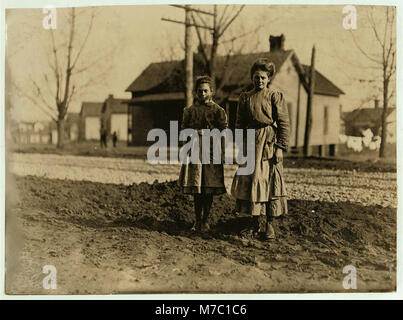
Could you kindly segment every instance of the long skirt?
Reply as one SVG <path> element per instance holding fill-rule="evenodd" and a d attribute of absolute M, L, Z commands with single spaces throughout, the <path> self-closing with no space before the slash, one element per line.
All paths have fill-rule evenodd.
<path fill-rule="evenodd" d="M 210 194 L 217 195 L 226 193 L 226 190 L 224 182 L 224 167 L 222 163 L 216 164 L 213 163 L 213 158 L 214 152 L 213 147 L 216 147 L 211 138 L 210 145 L 210 164 L 204 164 L 201 163 L 203 153 L 202 144 L 199 142 L 199 163 L 191 163 L 189 153 L 186 162 L 182 164 L 179 176 L 178 184 L 182 189 L 185 194 Z M 221 148 L 223 148 L 223 144 L 221 144 Z"/>
<path fill-rule="evenodd" d="M 224 170 L 222 164 L 182 164 L 180 173 L 179 178 L 179 186 L 182 186 L 183 193 L 188 194 L 208 194 L 217 195 L 221 194 L 226 193 L 226 190 L 224 182 Z"/>
<path fill-rule="evenodd" d="M 234 177 L 231 190 L 231 194 L 236 198 L 236 212 L 259 216 L 279 216 L 287 212 L 287 195 L 283 175 L 283 167 L 282 163 L 274 163 L 274 142 L 270 141 L 267 136 L 271 134 L 270 127 L 255 129 L 255 170 L 249 175 L 241 175 L 237 172 Z"/>

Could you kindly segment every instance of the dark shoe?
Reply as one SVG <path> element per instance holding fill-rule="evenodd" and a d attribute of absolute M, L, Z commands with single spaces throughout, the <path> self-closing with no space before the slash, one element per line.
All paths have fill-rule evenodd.
<path fill-rule="evenodd" d="M 201 232 L 205 232 L 206 233 L 210 231 L 210 226 L 208 222 L 202 222 L 201 227 Z"/>
<path fill-rule="evenodd" d="M 264 233 L 267 229 L 267 225 L 268 223 L 266 215 L 259 215 L 257 221 L 257 232 L 260 233 Z"/>
<path fill-rule="evenodd" d="M 200 221 L 196 221 L 193 225 L 191 229 L 191 231 L 196 232 L 200 232 L 201 230 L 201 223 Z"/>
<path fill-rule="evenodd" d="M 276 238 L 275 232 L 273 227 L 271 223 L 268 223 L 267 225 L 267 229 L 265 233 L 264 234 L 264 240 L 272 240 Z"/>

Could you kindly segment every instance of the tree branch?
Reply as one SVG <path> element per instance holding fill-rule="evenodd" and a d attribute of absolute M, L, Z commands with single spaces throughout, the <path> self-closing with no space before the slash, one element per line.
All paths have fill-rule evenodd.
<path fill-rule="evenodd" d="M 224 44 L 228 42 L 233 42 L 239 39 L 247 36 L 251 34 L 256 33 L 263 27 L 261 25 L 259 26 L 253 30 L 231 38 L 230 39 L 222 40 L 221 43 Z"/>
<path fill-rule="evenodd" d="M 68 106 L 75 92 L 75 88 L 76 88 L 74 84 L 72 87 L 72 88 L 71 92 L 66 103 L 66 111 L 68 108 Z"/>
<path fill-rule="evenodd" d="M 233 9 L 231 12 L 230 10 L 224 20 L 224 17 L 217 22 L 217 27 L 218 25 L 217 31 L 220 32 L 223 27 L 231 20 L 231 13 L 235 11 Z M 232 6 L 232 9 L 236 8 L 234 7 L 236 6 Z"/>
<path fill-rule="evenodd" d="M 396 65 L 395 67 L 396 60 L 396 56 L 395 58 L 396 52 L 397 51 L 393 51 L 392 56 L 391 63 L 389 67 L 389 71 L 387 73 L 387 80 L 391 80 L 390 79 L 396 71 Z"/>
<path fill-rule="evenodd" d="M 221 26 L 224 20 L 225 15 L 227 10 L 229 6 L 230 5 L 225 5 L 224 10 L 221 16 L 221 17 L 218 22 L 218 26 Z"/>
<path fill-rule="evenodd" d="M 386 41 L 387 33 L 389 22 L 389 9 L 390 8 L 386 7 L 386 13 L 385 11 L 386 17 L 386 21 L 384 33 L 384 46 L 386 46 Z"/>
<path fill-rule="evenodd" d="M 393 98 L 394 94 L 395 94 L 395 90 L 393 89 L 392 89 L 390 94 L 388 98 L 387 97 L 388 101 Z"/>
<path fill-rule="evenodd" d="M 199 18 L 203 26 L 207 28 L 211 28 L 210 27 L 203 18 L 200 13 L 196 12 L 197 17 Z M 193 23 L 197 24 L 196 22 Z"/>
<path fill-rule="evenodd" d="M 380 38 L 376 29 L 376 24 L 373 15 L 373 8 L 371 8 L 371 13 L 367 12 L 368 20 L 375 35 L 376 39 L 383 49 L 385 44 L 380 40 Z"/>
<path fill-rule="evenodd" d="M 43 103 L 45 105 L 49 108 L 49 110 L 53 111 L 53 109 L 48 103 L 45 98 L 42 94 L 42 92 L 38 84 L 32 79 L 31 80 L 36 90 L 36 93 L 37 95 Z"/>
<path fill-rule="evenodd" d="M 202 55 L 205 60 L 205 63 L 208 63 L 208 57 L 204 46 L 203 43 L 202 37 L 200 31 L 198 27 L 195 27 L 197 36 L 199 40 Z M 193 13 L 191 14 L 194 24 L 196 24 L 196 22 Z"/>
<path fill-rule="evenodd" d="M 225 26 L 220 31 L 218 35 L 218 38 L 220 38 L 232 23 L 239 15 L 243 9 L 244 9 L 245 5 L 242 5 L 240 8 L 233 16 Z M 218 28 L 221 29 L 220 25 Z"/>
<path fill-rule="evenodd" d="M 383 62 L 376 59 L 372 57 L 363 50 L 356 40 L 353 32 L 350 29 L 350 32 L 352 36 L 354 42 L 356 46 L 362 54 L 370 60 L 378 64 L 383 65 Z"/>
<path fill-rule="evenodd" d="M 75 26 L 75 7 L 71 8 L 71 24 L 69 40 L 68 46 L 67 57 L 66 75 L 65 86 L 64 96 L 61 104 L 58 105 L 59 111 L 59 116 L 63 117 L 66 113 L 66 103 L 68 98 L 70 82 L 71 72 L 71 60 L 72 46 L 74 38 Z"/>
<path fill-rule="evenodd" d="M 394 47 L 393 37 L 394 23 L 394 13 L 390 22 L 388 18 L 388 22 L 385 28 L 386 30 L 389 26 L 390 28 L 390 37 L 389 46 L 387 54 L 385 64 L 386 62 L 386 66 L 389 66 L 389 73 L 388 71 L 389 76 L 387 77 L 391 78 L 390 77 L 394 72 L 395 55 L 396 51 L 394 49 L 393 53 L 392 50 Z M 389 62 L 390 55 L 392 51 L 392 60 L 393 61 Z"/>
<path fill-rule="evenodd" d="M 56 103 L 59 103 L 60 101 L 61 92 L 60 91 L 60 74 L 58 62 L 57 51 L 56 47 L 54 34 L 53 29 L 50 29 L 51 32 L 52 46 L 54 57 L 55 63 L 55 67 L 53 70 L 55 75 L 56 83 L 56 90 L 55 99 Z"/>
<path fill-rule="evenodd" d="M 91 15 L 91 17 L 88 29 L 84 40 L 83 41 L 81 46 L 72 64 L 71 69 L 72 70 L 73 70 L 84 48 L 88 40 L 91 30 L 93 26 L 93 22 L 95 17 L 95 11 L 93 11 Z"/>
<path fill-rule="evenodd" d="M 223 88 L 228 78 L 229 63 L 233 47 L 228 51 L 228 52 L 225 59 L 223 70 L 221 75 L 221 79 L 219 87 L 216 90 L 217 93 L 221 91 Z"/>
<path fill-rule="evenodd" d="M 44 113 L 52 119 L 52 120 L 57 121 L 56 119 L 57 119 L 55 115 L 53 114 L 55 111 L 55 110 L 51 108 L 49 109 L 45 108 L 45 106 L 37 101 L 37 99 L 36 99 L 29 94 L 27 93 L 23 90 L 14 82 L 12 82 L 12 86 L 16 89 L 18 95 L 23 98 L 27 99 L 30 101 Z M 48 106 L 47 106 L 48 108 L 50 107 Z"/>
<path fill-rule="evenodd" d="M 53 95 L 53 93 L 54 93 L 50 87 L 49 78 L 48 80 L 48 76 L 45 72 L 44 77 L 46 83 L 46 87 L 48 91 L 48 94 Z"/>

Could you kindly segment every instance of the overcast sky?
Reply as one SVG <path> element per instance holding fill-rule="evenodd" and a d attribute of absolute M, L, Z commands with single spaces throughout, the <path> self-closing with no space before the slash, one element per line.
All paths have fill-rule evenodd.
<path fill-rule="evenodd" d="M 129 98 L 130 94 L 124 91 L 136 77 L 151 63 L 172 57 L 183 58 L 182 46 L 184 35 L 183 25 L 161 21 L 161 17 L 184 20 L 184 10 L 163 5 L 152 6 L 119 6 L 99 7 L 94 25 L 88 43 L 80 59 L 80 67 L 92 65 L 90 70 L 76 75 L 77 88 L 92 78 L 91 84 L 80 91 L 70 105 L 69 112 L 79 112 L 82 101 L 103 101 L 110 93 L 116 97 Z M 344 111 L 356 108 L 362 100 L 375 92 L 369 83 L 357 81 L 361 79 L 372 79 L 374 70 L 363 67 L 371 65 L 358 50 L 353 41 L 351 33 L 343 28 L 343 6 L 246 6 L 227 34 L 228 37 L 253 30 L 260 25 L 260 30 L 241 40 L 247 42 L 245 50 L 259 52 L 269 50 L 269 35 L 285 34 L 285 49 L 293 49 L 302 63 L 309 64 L 312 46 L 316 45 L 316 68 L 346 93 L 342 100 Z M 54 82 L 48 64 L 48 56 L 52 57 L 50 50 L 50 32 L 42 27 L 42 21 L 45 15 L 41 9 L 8 9 L 6 14 L 7 32 L 6 60 L 10 82 L 17 84 L 23 92 L 33 93 L 32 79 L 40 85 L 50 105 L 53 95 L 46 90 L 52 91 Z M 19 120 L 35 120 L 48 118 L 28 100 L 18 95 L 16 91 L 9 89 L 9 94 L 13 117 Z M 354 32 L 362 48 L 372 51 L 376 49 L 376 41 L 367 23 L 367 7 L 357 6 L 358 22 L 357 28 Z M 57 24 L 56 35 L 59 42 L 67 28 L 64 17 L 67 11 L 57 8 Z M 84 37 L 89 13 L 81 10 L 78 22 L 81 31 L 76 36 L 77 43 Z M 375 11 L 379 26 L 383 26 L 382 17 L 383 7 L 377 7 Z M 50 85 L 45 84 L 44 73 L 48 73 Z M 212 11 L 212 6 L 196 6 L 207 10 Z M 193 30 L 195 46 L 197 41 L 196 35 Z"/>

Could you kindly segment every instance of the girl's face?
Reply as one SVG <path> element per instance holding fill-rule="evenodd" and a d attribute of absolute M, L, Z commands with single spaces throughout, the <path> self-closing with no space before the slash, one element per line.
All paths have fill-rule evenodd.
<path fill-rule="evenodd" d="M 212 91 L 210 85 L 207 83 L 203 83 L 199 85 L 197 89 L 197 97 L 199 102 L 201 103 L 205 103 L 209 101 L 211 99 L 212 95 Z"/>
<path fill-rule="evenodd" d="M 255 88 L 260 90 L 268 87 L 269 79 L 267 72 L 259 70 L 258 70 L 254 72 L 253 77 L 253 83 Z"/>

